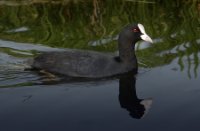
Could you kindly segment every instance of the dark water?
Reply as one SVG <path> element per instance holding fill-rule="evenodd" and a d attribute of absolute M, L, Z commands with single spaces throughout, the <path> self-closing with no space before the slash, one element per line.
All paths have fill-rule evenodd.
<path fill-rule="evenodd" d="M 200 46 L 200 3 L 197 1 L 167 1 L 163 2 L 159 1 L 130 1 L 113 0 L 107 1 L 91 0 L 86 2 L 81 0 L 73 1 L 55 1 L 49 2 L 36 0 L 34 1 L 23 1 L 19 2 L 11 1 L 0 1 L 0 89 L 0 131 L 41 131 L 48 130 L 53 131 L 57 130 L 62 131 L 90 131 L 131 130 L 144 131 L 148 130 L 177 131 L 181 130 L 186 131 L 190 130 L 197 131 L 200 129 L 200 106 L 199 102 L 200 96 L 199 66 Z M 40 52 L 56 50 L 64 50 L 64 48 L 74 48 L 94 50 L 105 52 L 113 52 L 117 51 L 117 37 L 118 33 L 122 27 L 133 22 L 140 22 L 145 26 L 146 32 L 154 39 L 154 44 L 150 45 L 141 41 L 137 46 L 137 55 L 139 62 L 139 73 L 135 75 L 131 73 L 116 78 L 97 80 L 84 81 L 81 79 L 74 81 L 68 80 L 60 82 L 44 84 L 45 78 L 36 72 L 22 70 L 27 66 L 27 60 L 32 58 Z"/>

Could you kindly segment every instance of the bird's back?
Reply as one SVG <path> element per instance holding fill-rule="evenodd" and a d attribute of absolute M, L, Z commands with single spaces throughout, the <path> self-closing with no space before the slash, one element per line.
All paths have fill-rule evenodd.
<path fill-rule="evenodd" d="M 103 53 L 91 51 L 71 50 L 66 50 L 68 51 L 60 52 L 52 52 L 44 53 L 35 58 L 34 62 L 32 66 L 33 68 L 42 69 L 53 73 L 57 73 L 70 76 L 77 77 L 81 77 L 96 78 L 101 77 L 110 76 L 122 73 L 129 69 L 123 64 L 120 62 L 115 60 L 113 55 L 107 54 L 108 53 Z"/>

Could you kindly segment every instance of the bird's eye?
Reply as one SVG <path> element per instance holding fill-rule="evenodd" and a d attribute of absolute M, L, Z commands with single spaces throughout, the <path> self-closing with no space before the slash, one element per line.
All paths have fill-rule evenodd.
<path fill-rule="evenodd" d="M 132 28 L 132 32 L 140 32 L 139 28 Z"/>

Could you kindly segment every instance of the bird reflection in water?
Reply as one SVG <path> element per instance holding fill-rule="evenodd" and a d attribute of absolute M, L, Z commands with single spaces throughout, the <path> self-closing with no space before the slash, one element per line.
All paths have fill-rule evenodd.
<path fill-rule="evenodd" d="M 138 99 L 136 91 L 136 86 L 135 88 L 136 82 L 136 80 L 134 71 L 130 72 L 129 72 L 120 76 L 119 85 L 119 100 L 121 107 L 126 109 L 129 113 L 131 117 L 138 119 L 141 119 L 147 113 L 150 108 L 152 104 L 152 99 Z"/>
<path fill-rule="evenodd" d="M 135 76 L 137 73 L 138 72 L 134 70 L 117 76 L 116 76 L 119 80 L 119 102 L 122 108 L 124 108 L 129 112 L 130 116 L 137 119 L 141 119 L 147 113 L 150 108 L 152 104 L 152 100 L 151 98 L 145 99 L 138 99 L 136 91 L 136 80 Z M 68 77 L 64 77 L 64 78 L 56 80 L 49 79 L 42 81 L 42 85 L 56 84 L 61 83 L 66 83 L 81 82 L 94 81 L 94 79 L 80 78 Z"/>

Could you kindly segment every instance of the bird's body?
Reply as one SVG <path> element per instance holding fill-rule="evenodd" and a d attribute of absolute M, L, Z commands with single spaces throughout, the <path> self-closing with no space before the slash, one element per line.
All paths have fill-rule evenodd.
<path fill-rule="evenodd" d="M 32 68 L 36 69 L 40 69 L 53 73 L 61 74 L 63 75 L 75 77 L 97 78 L 98 78 L 111 76 L 121 74 L 130 71 L 134 69 L 137 69 L 137 60 L 135 55 L 134 46 L 137 41 L 141 39 L 140 38 L 141 33 L 137 25 L 132 25 L 125 27 L 122 31 L 119 36 L 118 42 L 119 52 L 119 56 L 116 56 L 111 54 L 92 51 L 79 50 L 69 49 L 65 51 L 59 52 L 47 52 L 40 55 L 34 59 L 32 66 Z M 137 32 L 133 32 L 133 28 L 138 30 L 135 31 Z"/>
<path fill-rule="evenodd" d="M 92 51 L 72 50 L 66 50 L 68 51 L 56 52 L 47 52 L 42 54 L 35 58 L 34 62 L 32 66 L 35 68 L 39 69 L 43 69 L 50 72 L 55 73 L 61 74 L 69 76 L 80 77 L 97 78 L 99 77 L 110 76 L 118 74 L 122 72 L 128 71 L 132 69 L 133 65 L 128 65 L 124 64 L 119 60 L 117 60 L 117 57 L 111 54 L 96 52 Z M 51 55 L 51 57 L 47 56 Z"/>

